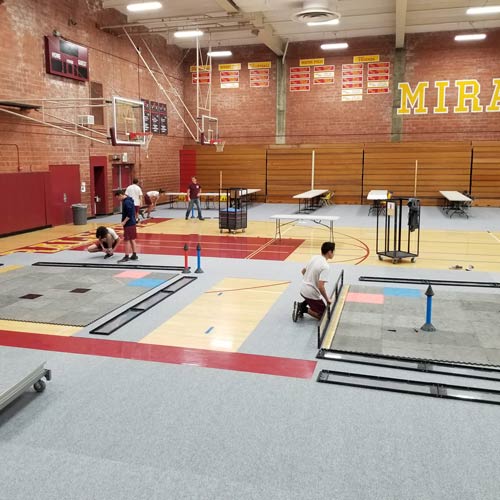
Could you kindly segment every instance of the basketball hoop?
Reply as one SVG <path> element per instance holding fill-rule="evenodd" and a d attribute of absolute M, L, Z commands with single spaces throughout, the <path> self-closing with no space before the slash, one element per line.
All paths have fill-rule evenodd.
<path fill-rule="evenodd" d="M 129 132 L 129 139 L 132 144 L 136 143 L 144 150 L 146 154 L 146 158 L 149 158 L 148 153 L 148 149 L 154 133 L 148 132 Z"/>
<path fill-rule="evenodd" d="M 216 147 L 216 151 L 217 153 L 222 152 L 224 151 L 225 141 L 216 140 L 212 140 L 211 143 L 213 145 Z"/>

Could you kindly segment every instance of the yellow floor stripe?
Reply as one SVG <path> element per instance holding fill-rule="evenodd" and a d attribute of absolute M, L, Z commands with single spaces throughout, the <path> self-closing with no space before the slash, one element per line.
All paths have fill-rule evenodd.
<path fill-rule="evenodd" d="M 344 285 L 335 308 L 334 317 L 332 318 L 326 334 L 323 340 L 321 348 L 330 349 L 333 342 L 336 331 L 339 323 L 346 299 L 349 289 L 349 285 Z"/>
<path fill-rule="evenodd" d="M 77 327 L 42 323 L 24 322 L 9 320 L 0 320 L 0 330 L 6 330 L 10 331 L 31 333 L 46 334 L 62 336 L 71 336 L 80 330 L 81 330 L 81 327 Z"/>
<path fill-rule="evenodd" d="M 25 266 L 19 265 L 7 265 L 9 266 L 4 266 L 0 267 L 0 273 L 8 272 L 10 271 L 24 267 Z"/>
<path fill-rule="evenodd" d="M 236 352 L 279 298 L 289 284 L 267 280 L 228 278 L 218 283 L 208 292 L 199 297 L 193 302 L 140 341 L 145 343 L 212 350 L 232 352 Z"/>

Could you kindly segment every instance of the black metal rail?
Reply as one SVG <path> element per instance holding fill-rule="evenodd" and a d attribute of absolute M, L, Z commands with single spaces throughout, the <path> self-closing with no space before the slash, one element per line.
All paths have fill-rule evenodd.
<path fill-rule="evenodd" d="M 154 265 L 134 264 L 128 263 L 124 264 L 114 263 L 104 263 L 100 264 L 94 263 L 77 263 L 55 262 L 37 262 L 32 264 L 33 266 L 56 267 L 69 267 L 92 268 L 102 268 L 125 269 L 130 269 L 172 271 L 183 271 L 185 270 L 184 266 L 170 266 Z M 190 267 L 187 268 L 189 271 Z"/>
<path fill-rule="evenodd" d="M 126 324 L 183 288 L 198 278 L 194 277 L 188 277 L 184 276 L 172 283 L 168 284 L 154 294 L 125 310 L 117 314 L 112 318 L 102 323 L 96 327 L 89 331 L 90 334 L 105 335 L 109 335 Z"/>
<path fill-rule="evenodd" d="M 488 282 L 470 281 L 448 280 L 425 279 L 413 278 L 398 278 L 384 277 L 360 276 L 358 281 L 377 282 L 389 283 L 410 284 L 435 285 L 454 286 L 475 287 L 496 288 L 500 288 L 500 282 Z"/>
<path fill-rule="evenodd" d="M 332 303 L 328 306 L 327 306 L 319 323 L 317 327 L 317 349 L 321 348 L 322 343 L 327 331 L 330 324 L 331 319 L 335 310 L 340 294 L 344 284 L 344 270 L 342 270 L 339 277 L 336 282 L 334 288 L 330 297 L 332 299 Z"/>
<path fill-rule="evenodd" d="M 323 370 L 318 374 L 317 382 L 387 391 L 448 399 L 495 404 L 500 404 L 500 391 L 434 382 L 427 382 L 396 378 L 326 370 Z"/>
<path fill-rule="evenodd" d="M 370 353 L 363 353 L 329 349 L 320 349 L 316 357 L 320 359 L 336 361 L 357 364 L 376 366 L 387 368 L 400 369 L 430 373 L 496 381 L 500 382 L 500 367 L 492 365 L 483 365 L 464 363 L 455 363 L 436 360 L 427 360 Z"/>

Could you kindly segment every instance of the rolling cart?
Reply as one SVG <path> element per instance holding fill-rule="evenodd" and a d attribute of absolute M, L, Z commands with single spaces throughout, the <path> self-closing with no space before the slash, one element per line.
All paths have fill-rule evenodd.
<path fill-rule="evenodd" d="M 221 233 L 225 230 L 229 230 L 229 233 L 233 233 L 240 229 L 244 233 L 247 226 L 247 197 L 243 196 L 246 192 L 245 188 L 230 188 L 220 189 L 219 194 L 219 228 Z"/>
<path fill-rule="evenodd" d="M 377 212 L 376 243 L 376 250 L 380 261 L 385 257 L 390 258 L 394 264 L 399 262 L 405 258 L 410 258 L 413 263 L 419 254 L 420 224 L 420 200 L 413 198 L 394 197 L 385 201 L 386 209 L 384 213 Z M 403 228 L 403 218 L 407 216 L 407 227 Z M 404 232 L 406 232 L 404 239 L 402 237 Z"/>

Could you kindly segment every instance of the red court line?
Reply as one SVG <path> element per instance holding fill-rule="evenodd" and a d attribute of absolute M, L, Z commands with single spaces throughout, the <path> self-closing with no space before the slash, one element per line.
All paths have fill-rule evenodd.
<path fill-rule="evenodd" d="M 136 242 L 138 254 L 180 255 L 184 255 L 184 246 L 187 242 L 189 247 L 188 254 L 194 257 L 197 253 L 197 245 L 200 244 L 202 256 L 212 257 L 271 260 L 284 260 L 300 246 L 304 240 L 300 239 L 283 239 L 274 241 L 268 238 L 250 237 L 216 236 L 193 234 L 186 235 L 172 234 L 143 234 L 139 233 Z M 81 245 L 71 248 L 71 250 L 85 250 L 87 245 Z M 116 252 L 123 252 L 123 242 L 119 243 Z"/>
<path fill-rule="evenodd" d="M 297 378 L 310 379 L 313 375 L 317 362 L 315 361 L 249 354 L 221 352 L 199 349 L 184 348 L 132 342 L 101 339 L 96 340 L 78 337 L 67 337 L 0 330 L 0 345 L 41 350 L 117 358 L 185 365 L 193 365 L 201 367 Z"/>

